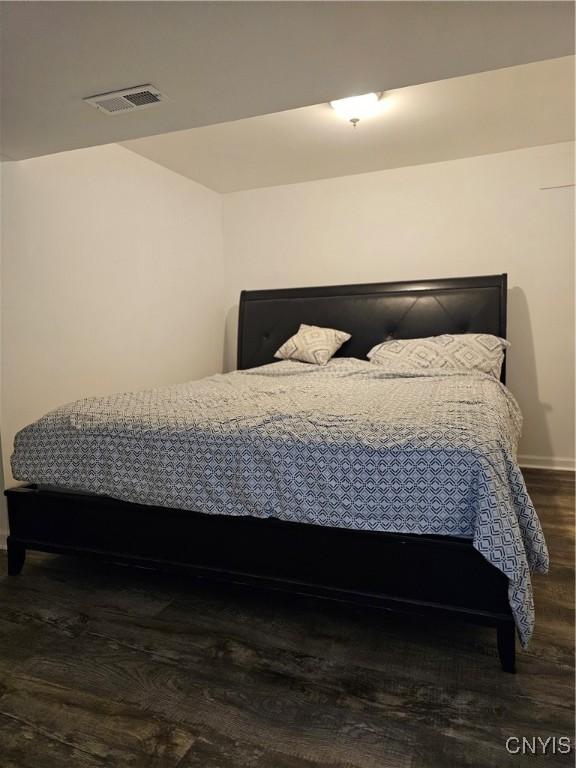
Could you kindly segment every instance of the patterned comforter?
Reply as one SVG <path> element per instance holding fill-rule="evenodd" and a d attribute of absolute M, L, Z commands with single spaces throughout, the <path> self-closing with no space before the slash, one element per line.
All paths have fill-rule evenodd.
<path fill-rule="evenodd" d="M 21 480 L 106 495 L 133 502 L 228 515 L 249 515 L 363 530 L 469 537 L 478 551 L 509 577 L 509 598 L 522 644 L 528 643 L 535 622 L 529 570 L 547 572 L 548 556 L 542 531 L 515 458 L 522 417 L 512 394 L 488 373 L 407 372 L 395 376 L 366 361 L 340 357 L 323 367 L 288 361 L 157 389 L 81 400 L 55 410 L 17 433 L 12 461 L 13 475 Z"/>

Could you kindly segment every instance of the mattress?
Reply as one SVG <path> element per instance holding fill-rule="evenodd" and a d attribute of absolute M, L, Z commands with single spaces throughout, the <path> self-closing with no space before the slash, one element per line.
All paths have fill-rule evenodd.
<path fill-rule="evenodd" d="M 509 600 L 523 645 L 529 641 L 535 620 L 529 571 L 547 572 L 548 554 L 541 528 L 515 457 L 522 419 L 514 396 L 491 375 L 475 372 L 409 371 L 392 375 L 373 363 L 340 357 L 321 367 L 290 360 L 177 385 L 81 400 L 54 410 L 17 434 L 12 462 L 13 475 L 20 480 L 115 497 L 127 501 L 223 515 L 248 515 L 360 530 L 468 537 L 479 552 L 509 578 Z"/>

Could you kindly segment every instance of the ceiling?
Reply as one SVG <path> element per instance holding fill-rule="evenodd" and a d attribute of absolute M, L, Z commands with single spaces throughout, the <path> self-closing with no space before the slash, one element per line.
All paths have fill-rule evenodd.
<path fill-rule="evenodd" d="M 356 129 L 341 118 L 326 104 L 130 141 L 123 146 L 221 193 L 253 188 L 291 183 L 498 152 L 519 148 L 572 140 L 574 136 L 574 56 L 551 60 L 409 87 L 389 92 L 383 100 L 381 114 L 361 121 Z"/>
<path fill-rule="evenodd" d="M 2 96 L 2 156 L 17 159 L 230 121 L 325 102 L 335 98 L 380 89 L 386 90 L 572 54 L 574 50 L 574 5 L 569 2 L 53 2 L 1 2 Z M 102 114 L 81 102 L 82 97 L 148 82 L 158 87 L 169 99 L 155 108 L 114 116 Z"/>

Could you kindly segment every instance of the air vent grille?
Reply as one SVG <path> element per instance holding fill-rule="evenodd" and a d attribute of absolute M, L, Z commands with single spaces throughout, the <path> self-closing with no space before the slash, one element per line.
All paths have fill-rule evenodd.
<path fill-rule="evenodd" d="M 161 98 L 154 93 L 148 90 L 144 90 L 136 93 L 126 95 L 125 98 L 136 106 L 155 103 L 161 101 Z"/>
<path fill-rule="evenodd" d="M 100 94 L 85 98 L 83 101 L 88 104 L 109 115 L 115 115 L 130 111 L 147 108 L 166 100 L 158 89 L 151 85 L 142 85 L 122 90 Z"/>

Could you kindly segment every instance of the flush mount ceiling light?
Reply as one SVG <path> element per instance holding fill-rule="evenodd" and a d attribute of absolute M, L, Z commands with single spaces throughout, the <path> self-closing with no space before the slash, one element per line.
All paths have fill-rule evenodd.
<path fill-rule="evenodd" d="M 360 120 L 371 116 L 379 112 L 381 93 L 368 93 L 362 95 L 345 98 L 329 102 L 331 106 L 339 116 L 349 121 L 355 128 Z"/>

